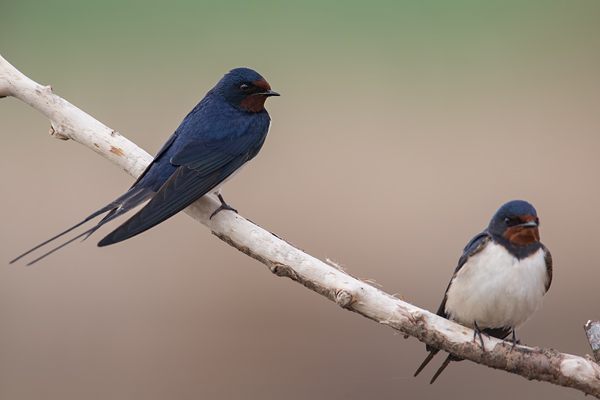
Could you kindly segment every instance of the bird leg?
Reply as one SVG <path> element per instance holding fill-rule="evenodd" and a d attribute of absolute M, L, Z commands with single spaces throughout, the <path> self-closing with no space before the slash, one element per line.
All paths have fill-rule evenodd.
<path fill-rule="evenodd" d="M 236 212 L 234 213 L 238 213 L 238 211 L 227 204 L 224 200 L 220 193 L 218 193 L 217 196 L 221 203 L 220 207 L 215 210 L 211 215 L 209 218 L 210 220 L 214 216 L 219 212 L 223 210 L 230 210 Z"/>
<path fill-rule="evenodd" d="M 512 332 L 512 338 L 507 338 L 503 339 L 503 341 L 508 342 L 512 342 L 512 346 L 510 352 L 512 352 L 517 344 L 521 344 L 521 341 L 516 339 L 515 330 L 513 327 Z"/>
<path fill-rule="evenodd" d="M 481 344 L 481 346 L 484 352 L 485 350 L 484 343 L 482 337 L 482 333 L 486 335 L 489 339 L 490 335 L 488 333 L 482 330 L 480 330 L 476 323 L 476 321 L 474 321 L 474 333 L 473 340 L 476 341 L 476 337 L 478 336 Z"/>

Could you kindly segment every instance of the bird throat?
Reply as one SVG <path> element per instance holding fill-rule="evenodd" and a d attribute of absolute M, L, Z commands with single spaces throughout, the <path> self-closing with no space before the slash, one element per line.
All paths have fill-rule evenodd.
<path fill-rule="evenodd" d="M 263 110 L 264 106 L 267 96 L 259 94 L 254 94 L 256 95 L 251 95 L 243 99 L 240 104 L 242 108 L 248 111 L 255 112 L 259 112 Z"/>
<path fill-rule="evenodd" d="M 513 244 L 521 246 L 525 246 L 534 244 L 539 241 L 539 231 L 537 227 L 520 227 L 516 226 L 508 228 L 502 236 L 507 239 Z"/>
<path fill-rule="evenodd" d="M 240 104 L 242 108 L 251 112 L 259 112 L 263 110 L 265 102 L 268 96 L 260 94 L 253 94 L 255 95 L 250 95 L 243 99 Z M 267 92 L 271 90 L 269 83 L 263 78 L 262 79 L 252 82 L 252 84 L 259 88 L 263 92 Z"/>

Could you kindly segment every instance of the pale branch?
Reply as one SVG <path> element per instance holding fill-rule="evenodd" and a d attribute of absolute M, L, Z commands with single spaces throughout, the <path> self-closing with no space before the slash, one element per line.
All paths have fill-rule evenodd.
<path fill-rule="evenodd" d="M 220 204 L 208 196 L 204 196 L 184 211 L 209 228 L 220 239 L 266 265 L 275 275 L 288 277 L 335 302 L 343 308 L 347 309 L 465 359 L 520 375 L 528 379 L 534 379 L 576 389 L 600 398 L 600 366 L 590 359 L 562 353 L 554 350 L 517 345 L 512 352 L 510 346 L 495 338 L 484 338 L 485 351 L 473 339 L 473 331 L 467 328 L 400 300 L 352 276 L 305 253 L 292 245 L 235 213 L 227 212 L 220 213 L 210 221 L 209 216 Z M 150 156 L 136 145 L 53 93 L 50 87 L 44 87 L 27 78 L 0 56 L 0 97 L 14 96 L 25 102 L 48 117 L 52 126 L 51 132 L 54 136 L 72 139 L 97 152 L 135 177 L 139 175 L 151 160 Z"/>

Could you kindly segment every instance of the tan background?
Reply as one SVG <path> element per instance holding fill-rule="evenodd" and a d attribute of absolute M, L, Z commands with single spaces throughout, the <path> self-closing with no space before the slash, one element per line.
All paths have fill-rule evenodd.
<path fill-rule="evenodd" d="M 582 327 L 589 318 L 600 319 L 599 267 L 600 75 L 600 2 L 506 1 L 493 6 L 474 2 L 302 2 L 169 2 L 169 6 L 147 2 L 39 1 L 0 4 L 0 52 L 17 68 L 154 154 L 190 109 L 231 67 L 246 66 L 257 69 L 282 96 L 266 103 L 274 121 L 269 139 L 257 159 L 223 190 L 226 200 L 244 216 L 322 259 L 332 258 L 358 277 L 375 279 L 386 292 L 402 294 L 408 302 L 435 311 L 465 243 L 482 230 L 501 203 L 525 198 L 535 206 L 542 221 L 541 236 L 555 258 L 554 280 L 541 311 L 517 334 L 524 343 L 582 355 L 590 352 Z M 426 354 L 424 345 L 338 307 L 290 280 L 275 278 L 264 266 L 229 247 L 183 214 L 129 241 L 100 250 L 95 245 L 112 225 L 82 244 L 74 244 L 33 267 L 7 264 L 14 256 L 76 222 L 121 194 L 133 179 L 82 146 L 48 137 L 49 121 L 17 99 L 0 100 L 1 257 L 0 274 L 0 399 L 353 399 L 444 398 L 528 399 L 581 398 L 576 392 L 463 362 L 451 365 L 433 386 L 427 384 L 443 357 L 439 357 L 416 379 L 412 375 Z"/>

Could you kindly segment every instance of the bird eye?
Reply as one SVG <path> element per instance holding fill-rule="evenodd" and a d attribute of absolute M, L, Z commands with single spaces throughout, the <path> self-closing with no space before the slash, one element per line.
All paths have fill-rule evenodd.
<path fill-rule="evenodd" d="M 511 218 L 507 217 L 506 217 L 504 221 L 507 225 L 510 224 L 511 220 Z"/>
<path fill-rule="evenodd" d="M 240 85 L 240 90 L 244 91 L 242 92 L 247 92 L 249 89 L 249 85 L 245 83 Z"/>

